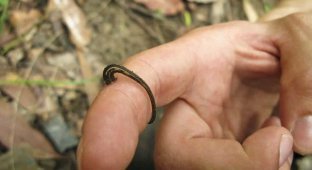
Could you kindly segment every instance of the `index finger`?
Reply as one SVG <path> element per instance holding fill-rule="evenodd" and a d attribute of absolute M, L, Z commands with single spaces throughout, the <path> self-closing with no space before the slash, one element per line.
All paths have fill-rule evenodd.
<path fill-rule="evenodd" d="M 138 140 L 139 133 L 144 129 L 151 117 L 151 107 L 149 97 L 144 88 L 139 85 L 134 81 L 117 73 L 118 80 L 105 88 L 101 91 L 93 103 L 88 113 L 84 123 L 83 132 L 83 136 L 79 148 L 78 154 L 80 162 L 81 169 L 125 169 L 133 157 Z M 125 66 L 137 74 L 147 83 L 155 97 L 157 105 L 163 105 L 173 100 L 183 93 L 191 81 L 193 64 L 192 49 L 184 49 L 180 47 L 185 45 L 183 40 L 172 42 L 139 54 L 126 61 Z"/>

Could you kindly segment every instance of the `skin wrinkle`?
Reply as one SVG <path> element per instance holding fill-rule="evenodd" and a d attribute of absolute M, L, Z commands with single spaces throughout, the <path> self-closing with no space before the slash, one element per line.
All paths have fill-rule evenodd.
<path fill-rule="evenodd" d="M 229 130 L 232 131 L 232 133 L 235 128 L 232 128 L 235 126 L 236 127 L 233 123 L 229 123 L 233 121 L 228 120 L 230 119 L 230 116 L 225 116 L 225 121 L 228 123 L 225 123 L 229 126 L 228 128 L 233 130 Z M 239 50 L 235 50 L 241 54 L 236 56 L 247 56 L 249 59 L 250 55 L 251 54 L 248 54 L 247 50 L 243 48 Z M 264 46 L 261 45 L 263 44 L 254 44 L 254 46 L 251 46 L 252 50 L 255 50 L 253 49 L 260 50 L 258 49 L 264 50 L 263 48 L 259 48 Z M 255 58 L 257 58 L 262 59 L 260 58 L 259 57 L 259 56 L 263 56 L 263 54 L 258 53 L 260 54 L 255 53 L 255 55 L 251 55 L 251 56 L 255 56 Z M 239 62 L 240 59 L 241 61 L 241 58 L 239 58 L 235 61 L 238 62 Z M 270 53 L 268 53 L 268 54 L 270 57 L 272 52 Z M 265 49 L 266 50 L 271 48 L 265 48 Z M 243 47 L 247 45 L 242 45 Z M 274 50 L 272 51 L 276 52 L 276 50 Z M 268 52 L 266 51 L 264 52 L 262 53 L 264 53 Z M 224 108 L 226 107 L 228 106 L 224 106 Z M 249 38 L 250 37 L 246 38 L 249 39 Z M 242 47 L 240 46 L 239 46 L 237 47 Z M 231 110 L 236 110 L 234 109 L 233 109 Z M 243 40 L 242 42 L 244 42 Z M 262 41 L 261 43 L 263 43 Z M 248 45 L 247 47 L 249 47 Z M 238 110 L 240 110 L 239 108 Z"/>
<path fill-rule="evenodd" d="M 249 42 L 247 45 L 258 51 L 264 51 L 272 55 L 273 56 L 279 56 L 279 50 L 277 44 L 274 43 L 274 41 L 272 41 L 272 37 L 268 31 L 266 31 L 272 29 L 265 24 L 263 23 L 256 23 L 256 25 L 254 26 L 263 27 L 265 31 L 266 30 L 265 32 L 259 33 L 256 34 L 252 33 L 248 36 L 245 35 L 245 36 L 236 35 L 235 39 L 237 40 L 238 39 L 244 38 L 244 41 L 240 41 L 243 42 Z"/>
<path fill-rule="evenodd" d="M 245 72 L 245 70 L 248 69 L 250 73 L 247 74 L 251 74 L 256 75 L 258 74 L 259 76 L 275 74 L 280 71 L 279 70 L 279 65 L 278 61 L 275 56 L 271 56 L 271 54 L 264 51 L 256 51 L 253 49 L 241 48 L 237 48 L 235 51 L 236 54 L 243 57 L 236 60 L 237 64 L 236 69 L 243 77 Z M 242 69 L 241 71 L 242 65 L 249 65 L 249 67 L 245 67 L 243 71 Z M 270 68 L 272 69 L 263 69 L 263 67 Z M 253 53 L 247 52 L 249 51 L 253 51 Z M 249 76 L 247 75 L 245 75 L 245 76 Z"/>
<path fill-rule="evenodd" d="M 222 111 L 221 105 L 217 103 L 214 103 L 212 100 L 208 101 L 208 99 L 198 99 L 204 102 L 199 102 L 202 104 L 196 104 L 196 106 L 195 106 L 191 103 L 198 103 L 198 102 L 190 100 L 188 100 L 192 98 L 188 96 L 183 96 L 185 97 L 181 97 L 180 96 L 181 100 L 185 101 L 188 105 L 194 109 L 195 111 L 206 123 L 210 127 L 210 121 L 214 121 L 215 120 L 211 120 L 211 116 L 213 117 L 217 116 L 212 114 L 211 113 L 211 109 L 207 110 L 206 108 L 212 108 L 217 107 L 217 109 L 212 109 L 215 110 L 221 110 L 219 111 L 220 115 Z M 216 128 L 210 128 L 213 136 L 217 136 L 215 132 L 214 132 L 211 130 Z M 213 111 L 214 113 L 216 112 L 214 111 Z M 199 97 L 201 96 L 196 96 Z M 199 109 L 202 108 L 204 109 Z M 205 116 L 206 115 L 208 116 Z"/>
<path fill-rule="evenodd" d="M 226 109 L 229 110 L 238 110 L 239 112 L 237 113 L 238 115 L 242 113 L 249 113 L 245 115 L 247 116 L 245 117 L 240 117 L 245 119 L 243 119 L 236 121 L 229 121 L 230 128 L 235 129 L 237 129 L 234 131 L 236 135 L 236 139 L 242 140 L 246 137 L 237 137 L 238 134 L 236 132 L 242 132 L 245 134 L 242 136 L 248 136 L 250 132 L 242 130 L 247 128 L 241 125 L 249 126 L 245 122 L 249 122 L 248 119 L 256 119 L 259 121 L 251 121 L 254 122 L 259 122 L 257 126 L 258 127 L 260 127 L 262 123 L 260 123 L 264 121 L 264 118 L 258 119 L 260 118 L 254 117 L 251 116 L 255 115 L 259 115 L 252 112 L 256 112 L 249 108 L 242 110 L 241 108 L 235 109 L 231 103 L 230 106 Z M 255 89 L 257 89 L 257 87 L 253 88 L 252 86 L 251 88 L 244 91 L 242 96 L 246 96 L 244 98 L 250 99 L 254 98 L 254 95 L 249 91 L 253 91 Z M 269 103 L 262 105 L 262 108 L 272 108 L 276 105 L 274 103 L 273 101 L 272 105 L 270 101 Z M 270 109 L 265 109 L 263 110 L 262 110 L 262 114 L 269 116 L 270 112 L 271 113 Z M 275 100 L 277 104 L 278 96 L 276 95 L 277 96 L 271 99 L 274 100 Z M 268 94 L 265 92 L 263 92 L 259 95 Z M 259 92 L 263 91 L 262 89 L 258 89 Z M 239 83 L 242 84 L 246 84 L 243 82 Z M 242 124 L 240 125 L 238 125 L 234 123 Z M 239 117 L 240 116 L 235 116 L 235 118 Z M 243 122 L 243 123 L 244 124 L 240 123 L 238 122 Z M 237 127 L 238 128 L 233 128 L 233 127 Z M 242 134 L 238 135 L 241 136 Z M 274 93 L 273 96 L 275 96 Z M 227 117 L 230 118 L 230 116 Z M 253 108 L 255 107 L 250 107 Z"/>
<path fill-rule="evenodd" d="M 209 101 L 205 100 L 210 104 L 211 106 L 211 104 L 216 106 L 220 108 L 217 110 L 220 110 L 218 114 L 216 115 L 218 120 L 219 119 L 221 118 L 219 117 L 222 116 L 221 120 L 222 119 L 224 121 L 228 121 L 224 119 L 226 118 L 224 117 L 227 117 L 221 114 L 225 111 L 226 104 L 225 106 L 225 102 L 229 99 L 230 95 L 228 92 L 227 95 L 223 96 L 224 99 L 222 100 L 223 102 L 223 104 L 218 103 L 214 103 L 211 101 Z M 222 135 L 217 135 L 219 136 L 226 137 L 224 136 L 225 132 L 224 131 L 226 127 L 225 126 L 221 126 L 220 124 L 220 120 L 219 121 L 217 121 L 220 126 L 221 130 Z M 231 82 L 233 78 L 233 74 L 231 74 L 229 79 L 230 79 Z M 234 64 L 232 65 L 230 64 L 230 68 L 234 69 Z M 214 133 L 216 133 L 213 129 L 217 129 L 216 128 L 212 128 L 212 130 Z M 229 133 L 233 136 L 233 132 Z M 224 84 L 228 84 L 230 83 L 226 83 Z M 232 62 L 227 62 L 230 63 L 231 63 Z M 225 89 L 227 89 L 226 87 Z M 208 106 L 207 108 L 209 108 Z M 212 121 L 214 121 L 213 119 Z"/>
<path fill-rule="evenodd" d="M 198 138 L 208 137 L 212 137 L 211 134 L 213 135 L 212 130 L 209 124 L 204 121 L 205 120 L 201 120 L 203 121 L 205 126 L 207 126 L 207 129 L 208 131 L 204 133 L 201 130 L 201 134 L 195 134 L 185 135 L 185 140 L 193 139 Z M 186 100 L 181 98 L 176 100 L 179 101 L 180 101 L 185 104 L 192 110 L 195 115 L 195 116 L 200 117 L 198 114 L 198 112 L 194 106 Z"/>
<path fill-rule="evenodd" d="M 196 111 L 200 116 L 209 126 L 210 127 L 211 122 L 213 122 L 217 120 L 215 119 L 220 119 L 220 115 L 223 117 L 221 114 L 225 108 L 219 107 L 223 105 L 219 103 L 215 103 L 218 101 L 214 101 L 206 98 L 198 98 L 202 95 L 198 94 L 200 95 L 196 95 L 197 99 L 195 100 L 200 100 L 204 102 L 189 101 L 187 98 L 192 99 L 192 98 L 188 96 L 184 96 L 183 98 L 190 106 L 196 110 Z M 214 123 L 214 128 L 210 128 L 212 133 L 214 137 L 223 137 L 224 132 L 223 128 L 220 124 L 220 121 L 217 121 L 215 125 Z M 213 108 L 216 107 L 219 109 L 213 109 L 216 110 L 221 110 L 217 112 L 219 113 L 217 114 L 211 114 L 213 113 L 211 112 L 216 113 L 216 111 L 207 110 L 206 108 Z M 190 90 L 192 91 L 194 87 L 193 87 L 197 81 L 195 80 L 191 82 L 193 82 L 193 86 L 191 86 Z M 196 79 L 202 79 L 201 75 L 196 75 Z M 191 104 L 192 102 L 196 103 L 200 103 L 202 104 L 197 104 L 196 107 Z M 225 60 L 227 64 L 232 62 L 228 62 L 228 60 Z M 230 64 L 230 67 L 232 68 L 234 67 Z M 204 110 L 202 109 L 199 108 L 204 108 Z M 224 96 L 221 97 L 224 98 Z M 216 126 L 217 124 L 217 128 Z"/>
<path fill-rule="evenodd" d="M 258 37 L 256 38 L 260 38 L 260 41 L 257 39 L 259 41 L 251 41 L 258 44 L 259 42 L 259 45 L 254 44 L 252 43 L 250 44 L 252 48 L 253 48 L 258 51 L 264 51 L 277 58 L 279 58 L 280 54 L 279 48 L 277 46 L 274 42 L 275 41 L 272 41 L 270 37 L 265 37 L 265 40 L 262 36 L 260 37 L 256 36 Z"/>
<path fill-rule="evenodd" d="M 220 115 L 222 114 L 223 110 L 220 106 L 221 105 L 205 104 L 207 105 L 201 106 L 197 105 L 196 107 L 198 111 L 197 113 L 206 123 L 210 127 L 213 137 L 218 138 L 216 137 L 221 137 L 223 133 L 222 130 L 219 129 L 223 127 L 220 125 L 220 121 L 215 121 L 218 120 Z M 217 109 L 212 109 L 208 110 L 206 108 L 215 108 Z M 204 108 L 206 110 L 204 110 L 200 108 Z M 217 112 L 217 114 L 212 114 L 215 113 Z M 217 111 L 215 110 L 219 110 L 220 111 Z M 213 110 L 214 110 L 214 111 L 210 111 Z M 209 107 L 207 106 L 209 105 Z M 214 122 L 216 123 L 213 123 Z"/>
<path fill-rule="evenodd" d="M 240 143 L 243 139 L 242 135 L 239 130 L 240 129 L 242 128 L 240 126 L 244 119 L 239 115 L 242 114 L 243 110 L 241 110 L 241 106 L 237 106 L 237 104 L 233 105 L 234 104 L 227 104 L 226 108 L 225 109 L 225 113 L 229 115 L 224 117 L 228 118 L 226 120 L 227 124 L 228 123 L 227 125 L 232 134 L 235 138 L 235 139 L 240 141 Z M 230 110 L 235 110 L 233 111 L 228 111 Z M 239 111 L 234 111 L 237 110 Z M 238 124 L 239 126 L 237 126 Z"/>
<path fill-rule="evenodd" d="M 220 114 L 216 115 L 217 114 L 210 114 L 212 113 L 211 110 L 206 110 L 205 108 L 210 108 L 216 107 L 220 109 L 213 109 L 216 110 L 222 110 L 219 104 L 213 104 L 213 102 L 204 102 L 207 104 L 205 104 L 202 102 L 203 105 L 202 106 L 198 105 L 195 106 L 191 103 L 194 103 L 190 101 L 186 98 L 184 98 L 180 97 L 180 100 L 184 101 L 187 105 L 193 109 L 198 115 L 207 125 L 209 128 L 212 135 L 212 137 L 216 137 L 223 136 L 219 134 L 221 133 L 217 133 L 216 130 L 217 129 L 215 126 L 211 127 L 212 126 L 211 122 L 215 121 L 217 115 L 218 117 L 222 112 L 223 111 L 219 111 Z M 219 124 L 219 127 L 222 127 L 219 121 L 216 122 Z M 205 109 L 203 110 L 199 108 L 203 108 Z M 213 111 L 214 113 L 217 111 Z M 208 116 L 205 116 L 206 115 Z"/>
<path fill-rule="evenodd" d="M 224 116 L 224 119 L 226 123 L 225 122 L 226 126 L 225 129 L 228 129 L 230 135 L 233 136 L 234 136 L 235 139 L 238 137 L 234 134 L 235 130 L 233 129 L 236 129 L 232 126 L 234 126 L 234 123 L 230 123 L 233 121 L 231 121 L 229 116 Z M 226 110 L 227 106 L 227 105 L 226 101 L 222 106 L 223 106 L 223 110 Z M 235 78 L 232 74 L 231 78 L 231 82 L 236 81 L 236 76 Z M 230 98 L 231 94 L 229 94 L 228 97 L 229 98 Z M 230 83 L 233 84 L 237 84 L 235 83 Z M 228 100 L 230 100 L 228 99 L 226 99 Z"/>
<path fill-rule="evenodd" d="M 231 129 L 235 129 L 231 126 L 233 124 L 229 123 L 232 121 L 229 120 L 229 116 L 223 116 L 223 119 L 225 122 L 224 130 L 225 128 L 227 133 L 224 132 L 225 136 L 226 137 L 230 137 L 226 134 L 230 134 L 230 136 L 235 138 L 237 136 L 232 132 L 235 132 Z M 223 104 L 222 105 L 223 108 L 222 109 L 223 111 L 226 110 L 226 101 L 228 101 L 231 95 L 229 92 L 225 99 Z M 233 62 L 229 62 L 230 64 L 230 68 L 231 66 L 232 70 L 231 72 L 235 72 L 233 71 L 234 69 L 236 64 L 235 63 L 237 62 L 234 58 Z M 234 74 L 231 74 L 230 81 L 231 82 L 235 81 L 236 77 L 234 77 Z M 234 83 L 228 83 L 231 84 L 236 84 Z"/>

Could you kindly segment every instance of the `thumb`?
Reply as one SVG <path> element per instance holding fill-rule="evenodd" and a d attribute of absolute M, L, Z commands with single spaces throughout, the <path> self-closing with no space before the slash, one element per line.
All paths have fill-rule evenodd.
<path fill-rule="evenodd" d="M 293 152 L 292 148 L 293 144 L 293 139 L 289 131 L 284 128 L 276 126 L 270 126 L 257 131 L 246 139 L 242 144 L 244 149 L 247 154 L 257 167 L 260 167 L 266 169 L 271 169 L 267 167 L 271 167 L 273 169 L 277 169 L 282 167 L 289 166 L 290 167 L 292 159 Z"/>
<path fill-rule="evenodd" d="M 250 136 L 241 144 L 234 139 L 214 138 L 212 132 L 211 126 L 209 125 L 202 119 L 199 116 L 193 108 L 183 101 L 177 101 L 169 107 L 163 117 L 156 138 L 156 143 L 154 156 L 157 169 L 220 169 L 218 170 L 238 169 L 242 170 L 259 169 L 275 170 L 284 167 L 285 163 L 292 154 L 293 139 L 288 130 L 279 126 L 272 126 L 261 129 L 257 131 Z M 208 123 L 210 124 L 219 123 L 214 121 Z"/>

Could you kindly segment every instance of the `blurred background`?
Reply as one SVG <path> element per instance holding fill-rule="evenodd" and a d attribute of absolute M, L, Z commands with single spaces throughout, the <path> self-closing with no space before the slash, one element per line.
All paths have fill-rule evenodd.
<path fill-rule="evenodd" d="M 83 119 L 90 104 L 103 85 L 101 78 L 102 70 L 107 64 L 120 63 L 126 58 L 141 51 L 175 39 L 194 28 L 234 20 L 248 20 L 253 22 L 276 6 L 276 0 L 0 0 L 0 170 L 13 169 L 19 170 L 54 169 L 66 170 L 77 169 L 75 151 L 80 138 Z M 134 159 L 128 169 L 154 169 L 152 159 L 155 131 L 163 111 L 159 109 L 156 123 L 149 125 L 140 138 L 140 142 Z M 296 159 L 293 163 L 293 169 L 312 170 L 312 160 L 311 156 L 302 157 L 295 154 Z"/>

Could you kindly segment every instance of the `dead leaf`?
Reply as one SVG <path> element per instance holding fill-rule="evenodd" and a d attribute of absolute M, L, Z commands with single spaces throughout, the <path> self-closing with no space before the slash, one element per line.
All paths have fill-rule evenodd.
<path fill-rule="evenodd" d="M 3 85 L 5 86 L 1 86 L 1 88 L 4 92 L 10 96 L 15 100 L 18 100 L 18 103 L 29 111 L 33 111 L 37 105 L 37 100 L 35 95 L 32 90 L 28 87 L 24 87 L 16 85 Z M 14 80 L 19 79 L 19 76 L 17 74 L 10 72 L 12 73 L 7 73 L 7 75 L 3 78 L 6 80 Z M 20 89 L 23 88 L 23 89 L 20 95 Z"/>
<path fill-rule="evenodd" d="M 70 34 L 71 40 L 77 49 L 77 55 L 80 66 L 81 73 L 84 79 L 91 79 L 94 75 L 90 65 L 86 59 L 84 54 L 86 49 L 87 50 L 86 46 L 88 45 L 91 40 L 91 31 L 88 25 L 86 17 L 82 11 L 77 5 L 74 0 L 52 0 L 49 1 L 48 10 L 50 12 L 60 11 L 62 15 L 62 19 L 65 24 L 69 30 Z M 89 102 L 91 103 L 95 97 L 98 92 L 99 87 L 96 82 L 92 82 L 85 85 L 85 90 L 88 95 Z"/>
<path fill-rule="evenodd" d="M 224 8 L 225 4 L 225 0 L 220 0 L 216 1 L 216 2 L 212 4 L 211 21 L 213 24 L 222 22 L 223 17 L 224 19 L 225 14 L 225 10 Z"/>
<path fill-rule="evenodd" d="M 21 35 L 26 32 L 32 28 L 34 24 L 36 24 L 39 20 L 41 16 L 41 14 L 38 10 L 34 9 L 29 10 L 31 11 L 12 10 L 10 13 L 10 18 L 9 18 L 11 23 L 15 29 L 16 33 L 19 35 Z"/>
<path fill-rule="evenodd" d="M 21 170 L 40 170 L 43 168 L 40 168 L 33 157 L 26 149 L 22 148 L 16 148 L 15 150 L 14 148 L 13 154 L 9 152 L 6 153 L 1 155 L 0 158 L 0 170 L 6 170 L 10 169 Z M 11 160 L 14 159 L 14 161 Z"/>
<path fill-rule="evenodd" d="M 59 68 L 64 68 L 64 70 L 67 76 L 71 78 L 78 78 L 79 80 L 79 75 L 80 71 L 79 64 L 77 60 L 77 58 L 73 52 L 63 52 L 65 53 L 53 54 L 47 54 L 46 57 L 48 64 L 55 66 Z"/>
<path fill-rule="evenodd" d="M 182 1 L 180 0 L 134 0 L 138 3 L 144 4 L 146 7 L 150 9 L 155 11 L 159 11 L 166 15 L 174 15 L 184 10 L 184 5 Z"/>
<path fill-rule="evenodd" d="M 93 72 L 89 63 L 86 59 L 85 55 L 85 51 L 79 50 L 78 48 L 77 53 L 77 55 L 81 70 L 82 75 L 84 79 L 92 79 L 93 75 L 94 76 Z M 96 82 L 92 82 L 85 84 L 84 88 L 88 96 L 89 105 L 90 104 L 91 104 L 98 93 L 99 91 L 99 87 L 98 82 L 94 81 Z"/>
<path fill-rule="evenodd" d="M 253 5 L 250 1 L 251 0 L 243 0 L 243 6 L 245 13 L 246 14 L 249 21 L 254 22 L 258 20 L 259 16 Z"/>
<path fill-rule="evenodd" d="M 27 148 L 32 147 L 29 150 L 33 156 L 33 157 L 41 159 L 56 158 L 60 156 L 54 150 L 52 146 L 46 138 L 38 131 L 32 127 L 20 117 L 18 115 L 14 115 L 14 110 L 12 106 L 8 103 L 0 99 L 0 142 L 6 147 L 13 150 L 11 140 L 13 134 L 14 136 L 14 147 L 22 146 Z M 15 127 L 13 132 L 12 130 L 13 124 Z"/>
<path fill-rule="evenodd" d="M 70 33 L 70 37 L 72 42 L 79 48 L 82 48 L 89 44 L 91 40 L 91 31 L 89 27 L 88 26 L 87 20 L 84 14 L 80 8 L 77 5 L 74 0 L 50 0 L 49 3 L 48 11 L 51 12 L 61 12 L 63 21 L 67 27 Z"/>
<path fill-rule="evenodd" d="M 4 47 L 5 44 L 9 42 L 15 38 L 15 35 L 8 29 L 6 25 L 5 25 L 2 31 L 0 38 L 0 47 Z"/>
<path fill-rule="evenodd" d="M 18 64 L 24 57 L 23 49 L 21 48 L 16 48 L 8 52 L 7 56 L 11 64 L 15 67 L 17 67 Z"/>
<path fill-rule="evenodd" d="M 7 72 L 11 71 L 11 69 L 6 58 L 1 56 L 0 57 L 0 78 L 2 78 Z"/>

